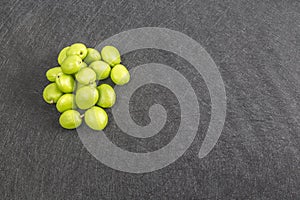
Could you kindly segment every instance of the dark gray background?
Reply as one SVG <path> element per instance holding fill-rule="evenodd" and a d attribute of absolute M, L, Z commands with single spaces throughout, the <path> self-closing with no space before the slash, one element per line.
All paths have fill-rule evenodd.
<path fill-rule="evenodd" d="M 268 1 L 254 0 L 235 1 L 231 0 L 221 1 L 110 1 L 50 1 L 10 1 L 2 0 L 0 11 L 0 78 L 1 96 L 0 111 L 1 115 L 0 126 L 0 199 L 300 199 L 300 137 L 300 82 L 299 53 L 300 6 L 297 0 Z M 216 146 L 208 156 L 201 160 L 196 157 L 206 132 L 210 115 L 210 97 L 203 80 L 186 61 L 170 53 L 156 50 L 145 50 L 131 53 L 123 56 L 124 64 L 131 68 L 143 63 L 156 62 L 167 64 L 180 71 L 191 83 L 197 94 L 201 108 L 201 119 L 197 137 L 189 150 L 177 161 L 164 169 L 146 174 L 129 174 L 113 170 L 96 160 L 83 146 L 76 132 L 62 129 L 58 123 L 59 115 L 54 106 L 46 104 L 42 98 L 42 90 L 48 83 L 44 75 L 46 70 L 57 65 L 56 58 L 60 49 L 75 42 L 82 42 L 92 47 L 104 39 L 122 31 L 145 26 L 153 26 L 164 27 L 182 32 L 199 42 L 210 54 L 216 63 L 225 82 L 228 101 L 227 116 L 223 132 Z M 149 85 L 139 89 L 132 97 L 130 110 L 133 118 L 138 124 L 149 124 L 147 112 L 150 105 L 156 102 L 165 105 L 168 112 L 168 122 L 162 131 L 152 140 L 138 140 L 127 136 L 116 127 L 111 115 L 106 134 L 119 146 L 130 151 L 151 151 L 166 145 L 176 133 L 180 109 L 176 98 L 168 89 L 155 85 Z"/>

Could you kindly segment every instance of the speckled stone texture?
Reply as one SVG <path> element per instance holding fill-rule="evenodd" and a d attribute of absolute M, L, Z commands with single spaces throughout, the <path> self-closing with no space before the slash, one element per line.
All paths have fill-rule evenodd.
<path fill-rule="evenodd" d="M 80 1 L 76 0 L 60 1 L 37 1 L 33 0 L 15 1 L 1 0 L 0 15 L 0 118 L 0 199 L 64 199 L 234 199 L 300 199 L 300 140 L 299 136 L 300 132 L 300 44 L 300 5 L 298 0 L 267 1 L 251 0 L 200 1 L 196 0 L 182 1 L 152 1 L 144 0 L 114 1 L 110 0 L 98 1 Z M 188 79 L 195 90 L 199 101 L 201 118 L 197 136 L 193 144 L 183 156 L 170 166 L 154 172 L 145 174 L 131 174 L 113 170 L 95 159 L 83 146 L 76 132 L 62 129 L 58 123 L 59 114 L 53 106 L 47 105 L 42 98 L 42 90 L 48 83 L 45 76 L 46 70 L 57 65 L 56 58 L 59 50 L 65 46 L 78 41 L 85 43 L 89 46 L 95 46 L 102 40 L 120 32 L 134 28 L 151 26 L 163 27 L 182 32 L 199 42 L 209 53 L 217 65 L 225 83 L 227 96 L 227 116 L 222 134 L 217 144 L 207 157 L 199 159 L 197 154 L 206 133 L 210 117 L 210 100 L 209 93 L 203 79 L 188 62 L 171 53 L 159 50 L 147 49 L 130 53 L 123 56 L 123 62 L 130 69 L 143 63 L 156 62 L 166 64 L 176 69 Z M 136 91 L 130 100 L 130 113 L 137 124 L 144 125 L 149 123 L 148 110 L 153 103 L 161 103 L 168 111 L 167 123 L 161 132 L 151 140 L 142 140 L 127 136 L 117 128 L 110 113 L 110 120 L 107 135 L 115 144 L 130 151 L 145 152 L 160 148 L 172 140 L 178 128 L 180 109 L 177 100 L 169 89 L 154 84 L 145 86 Z"/>

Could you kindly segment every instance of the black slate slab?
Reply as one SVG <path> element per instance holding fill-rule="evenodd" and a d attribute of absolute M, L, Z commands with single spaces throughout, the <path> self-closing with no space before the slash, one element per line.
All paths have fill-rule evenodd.
<path fill-rule="evenodd" d="M 0 199 L 209 199 L 300 199 L 300 136 L 300 83 L 299 52 L 300 4 L 297 0 L 277 1 L 228 0 L 224 1 L 137 1 L 133 0 L 127 1 L 33 1 L 2 1 L 0 11 L 0 114 Z M 133 52 L 123 56 L 123 61 L 130 69 L 144 63 L 154 62 L 166 64 L 183 73 L 191 82 L 199 100 L 201 118 L 197 137 L 186 153 L 174 163 L 160 170 L 144 174 L 132 174 L 114 170 L 97 161 L 84 147 L 75 131 L 63 130 L 58 123 L 59 115 L 54 106 L 47 105 L 42 98 L 42 90 L 48 83 L 44 75 L 46 70 L 57 65 L 56 58 L 59 50 L 65 46 L 75 42 L 81 42 L 93 47 L 106 38 L 123 31 L 135 28 L 152 26 L 167 28 L 182 32 L 200 43 L 211 56 L 217 65 L 225 84 L 227 96 L 227 116 L 222 134 L 217 144 L 207 157 L 200 160 L 197 156 L 199 147 L 205 136 L 210 117 L 210 100 L 208 91 L 202 77 L 196 76 L 193 68 L 183 59 L 164 51 L 149 49 Z M 154 102 L 166 105 L 169 112 L 167 124 L 158 136 L 147 142 L 128 137 L 115 129 L 116 124 L 110 116 L 110 139 L 124 149 L 143 152 L 158 149 L 168 143 L 173 137 L 180 111 L 177 100 L 167 88 L 152 85 L 148 85 L 139 89 L 132 97 L 130 103 L 130 112 L 136 123 L 142 125 L 149 123 L 148 108 Z"/>

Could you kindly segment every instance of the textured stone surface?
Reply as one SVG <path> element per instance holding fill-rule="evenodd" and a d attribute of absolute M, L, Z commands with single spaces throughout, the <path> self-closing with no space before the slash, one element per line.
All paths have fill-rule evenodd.
<path fill-rule="evenodd" d="M 2 0 L 0 11 L 0 42 L 1 46 L 0 61 L 0 131 L 0 199 L 297 199 L 300 195 L 300 137 L 300 85 L 299 38 L 300 4 L 297 0 L 275 1 L 230 0 L 222 1 L 135 1 L 75 1 L 12 1 Z M 157 62 L 172 66 L 189 79 L 199 98 L 201 117 L 198 135 L 190 149 L 177 161 L 164 169 L 146 174 L 130 174 L 116 171 L 97 161 L 83 146 L 76 132 L 62 129 L 58 123 L 59 115 L 54 106 L 47 105 L 42 98 L 42 90 L 48 83 L 44 75 L 47 69 L 57 65 L 56 59 L 59 49 L 72 43 L 80 41 L 94 47 L 102 40 L 122 31 L 145 26 L 153 26 L 164 27 L 182 32 L 199 42 L 210 54 L 219 68 L 226 86 L 228 105 L 225 126 L 219 141 L 211 153 L 203 159 L 198 159 L 197 154 L 206 132 L 210 117 L 210 100 L 208 91 L 203 80 L 185 60 L 167 52 L 155 50 L 143 50 L 124 55 L 123 61 L 130 68 L 149 62 Z M 166 88 L 149 85 L 137 90 L 131 100 L 130 111 L 134 120 L 142 126 L 150 122 L 146 111 L 152 103 L 162 103 L 169 111 L 168 122 L 162 131 L 150 141 L 126 136 L 119 131 L 111 116 L 107 134 L 114 143 L 127 150 L 142 152 L 152 151 L 165 145 L 174 137 L 180 112 L 177 101 Z"/>

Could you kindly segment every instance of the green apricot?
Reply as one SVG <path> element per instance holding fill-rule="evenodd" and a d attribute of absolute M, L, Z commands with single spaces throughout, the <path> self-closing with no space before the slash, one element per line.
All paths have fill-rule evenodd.
<path fill-rule="evenodd" d="M 74 78 L 76 78 L 76 76 L 81 69 L 88 67 L 88 66 L 85 62 L 82 62 L 81 66 L 80 64 L 80 68 L 79 71 L 72 75 L 74 75 Z"/>
<path fill-rule="evenodd" d="M 77 85 L 76 91 L 77 90 L 83 87 L 84 86 L 96 87 L 95 88 L 97 87 L 97 83 L 95 82 L 90 83 L 88 84 L 84 84 L 77 82 L 76 86 Z"/>
<path fill-rule="evenodd" d="M 102 130 L 107 126 L 108 120 L 108 116 L 104 109 L 101 108 L 96 106 L 93 106 L 93 107 L 86 111 L 84 115 L 84 119 L 86 124 L 92 129 L 97 130 Z"/>
<path fill-rule="evenodd" d="M 116 99 L 116 95 L 114 90 L 110 85 L 106 84 L 101 84 L 101 85 L 97 87 L 99 94 L 99 99 L 97 103 L 97 105 L 104 108 L 108 108 L 112 107 L 115 103 Z"/>
<path fill-rule="evenodd" d="M 88 65 L 84 62 L 82 62 L 81 66 L 80 64 L 80 69 L 82 69 L 88 67 Z"/>
<path fill-rule="evenodd" d="M 67 47 L 63 48 L 60 52 L 58 56 L 58 59 L 57 59 L 60 66 L 62 64 L 64 60 L 67 56 L 66 52 L 68 51 L 69 47 L 68 45 Z"/>
<path fill-rule="evenodd" d="M 110 76 L 113 82 L 118 85 L 123 85 L 129 82 L 130 78 L 130 76 L 129 72 L 126 68 L 126 67 L 120 64 L 116 65 L 116 66 L 112 68 Z"/>
<path fill-rule="evenodd" d="M 87 84 L 92 83 L 96 81 L 96 74 L 91 68 L 87 67 L 86 67 L 82 69 L 75 75 L 76 80 L 79 82 L 79 83 L 87 85 Z"/>
<path fill-rule="evenodd" d="M 75 97 L 76 104 L 78 107 L 79 108 L 83 110 L 87 109 L 93 106 L 97 103 L 99 96 L 98 90 L 94 87 L 90 86 L 84 86 L 77 90 Z"/>
<path fill-rule="evenodd" d="M 101 56 L 103 60 L 111 66 L 115 66 L 115 65 L 120 63 L 121 61 L 121 57 L 119 52 L 118 49 L 112 46 L 105 46 L 101 51 Z"/>
<path fill-rule="evenodd" d="M 57 76 L 55 81 L 58 87 L 62 92 L 66 93 L 70 93 L 74 91 L 75 87 L 75 82 L 73 76 L 71 75 L 61 73 Z"/>
<path fill-rule="evenodd" d="M 75 97 L 74 94 L 65 94 L 61 96 L 57 102 L 56 105 L 57 110 L 62 113 L 63 112 L 67 110 L 75 109 L 76 107 L 75 101 Z"/>
<path fill-rule="evenodd" d="M 80 126 L 82 122 L 82 119 L 79 112 L 75 110 L 68 110 L 64 112 L 63 112 L 60 117 L 59 120 L 60 125 L 64 128 L 67 129 L 74 129 Z"/>
<path fill-rule="evenodd" d="M 47 85 L 44 90 L 43 93 L 43 98 L 47 103 L 51 104 L 56 103 L 63 94 L 63 92 L 59 90 L 58 85 L 57 87 L 56 83 L 52 83 L 48 85 Z"/>
<path fill-rule="evenodd" d="M 68 49 L 66 53 L 68 55 L 66 56 L 76 55 L 80 57 L 82 59 L 84 59 L 87 55 L 87 49 L 85 45 L 81 43 L 75 43 L 71 45 L 69 49 Z"/>
<path fill-rule="evenodd" d="M 106 63 L 102 61 L 95 61 L 93 62 L 88 66 L 93 69 L 96 74 L 96 79 L 98 80 L 102 80 L 108 78 L 111 70 L 111 67 Z"/>
<path fill-rule="evenodd" d="M 84 62 L 86 62 L 88 64 L 92 63 L 92 62 L 101 60 L 101 56 L 99 52 L 95 49 L 91 48 L 87 48 L 87 55 L 84 60 Z"/>
<path fill-rule="evenodd" d="M 55 82 L 56 78 L 58 74 L 62 73 L 62 71 L 61 67 L 56 67 L 49 69 L 46 73 L 46 75 L 47 79 L 51 82 Z"/>
<path fill-rule="evenodd" d="M 82 65 L 82 60 L 79 56 L 75 55 L 71 55 L 67 57 L 66 57 L 62 63 L 61 66 L 61 70 L 62 68 L 63 73 L 68 74 L 73 74 L 77 72 L 81 69 Z"/>

